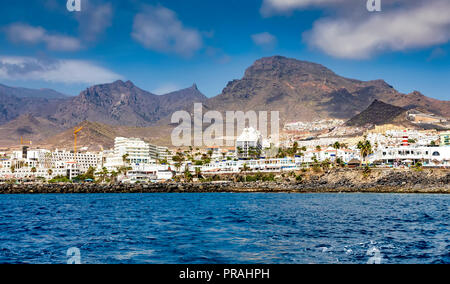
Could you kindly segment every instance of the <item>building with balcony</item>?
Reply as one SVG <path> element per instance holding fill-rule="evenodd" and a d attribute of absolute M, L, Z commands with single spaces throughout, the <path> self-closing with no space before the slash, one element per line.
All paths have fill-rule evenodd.
<path fill-rule="evenodd" d="M 245 158 L 255 157 L 257 152 L 261 153 L 262 149 L 263 138 L 260 132 L 252 127 L 244 129 L 242 134 L 237 138 L 236 143 L 236 153 L 238 158 L 242 158 L 247 159 Z"/>

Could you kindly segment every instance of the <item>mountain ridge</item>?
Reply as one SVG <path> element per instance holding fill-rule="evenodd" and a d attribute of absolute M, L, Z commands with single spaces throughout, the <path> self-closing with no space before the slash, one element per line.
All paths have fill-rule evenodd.
<path fill-rule="evenodd" d="M 68 96 L 52 89 L 46 88 L 38 89 L 34 89 L 19 87 L 13 87 L 0 84 L 0 95 L 7 95 L 14 96 L 20 98 L 30 98 L 53 99 L 63 99 L 68 97 Z"/>
<path fill-rule="evenodd" d="M 25 123 L 20 117 L 27 114 L 38 117 L 63 129 L 74 127 L 85 121 L 89 121 L 121 128 L 127 127 L 142 128 L 154 127 L 167 128 L 170 124 L 170 115 L 179 110 L 192 111 L 194 102 L 203 103 L 206 110 L 229 111 L 280 111 L 281 122 L 292 121 L 308 121 L 332 118 L 348 120 L 364 111 L 376 100 L 405 109 L 419 109 L 450 118 L 450 101 L 441 101 L 427 97 L 417 91 L 403 95 L 382 79 L 365 81 L 342 77 L 326 67 L 316 63 L 278 56 L 260 58 L 246 69 L 243 78 L 230 81 L 219 95 L 209 98 L 200 92 L 195 83 L 190 87 L 163 95 L 155 95 L 136 86 L 133 82 L 120 80 L 110 83 L 91 86 L 77 96 L 60 99 L 17 97 L 7 94 L 0 94 L 0 126 L 18 119 L 15 123 Z"/>

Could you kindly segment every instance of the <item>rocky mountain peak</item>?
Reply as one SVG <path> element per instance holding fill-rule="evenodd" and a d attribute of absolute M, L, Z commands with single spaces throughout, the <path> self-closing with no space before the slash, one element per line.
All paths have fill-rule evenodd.
<path fill-rule="evenodd" d="M 274 56 L 270 57 L 266 57 L 258 60 L 250 67 L 246 70 L 244 78 L 266 77 L 275 78 L 295 76 L 303 75 L 326 76 L 331 76 L 336 75 L 332 71 L 322 65 L 306 61 L 302 61 L 281 56 Z"/>
<path fill-rule="evenodd" d="M 348 121 L 346 124 L 348 126 L 361 126 L 370 125 L 381 125 L 386 124 L 391 122 L 395 119 L 398 119 L 401 115 L 405 116 L 406 109 L 385 103 L 381 101 L 376 99 L 372 103 L 368 108 Z"/>

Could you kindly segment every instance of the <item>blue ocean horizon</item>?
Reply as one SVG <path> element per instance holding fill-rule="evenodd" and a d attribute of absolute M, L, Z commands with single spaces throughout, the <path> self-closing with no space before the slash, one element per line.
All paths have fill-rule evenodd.
<path fill-rule="evenodd" d="M 68 262 L 67 249 L 79 248 L 81 263 L 103 263 L 214 264 L 218 263 L 233 264 L 350 263 L 368 263 L 376 256 L 381 263 L 450 263 L 450 227 L 449 214 L 450 195 L 384 194 L 289 194 L 285 193 L 269 194 L 212 193 L 208 194 L 91 194 L 69 195 L 0 195 L 0 263 L 41 263 L 62 264 Z"/>

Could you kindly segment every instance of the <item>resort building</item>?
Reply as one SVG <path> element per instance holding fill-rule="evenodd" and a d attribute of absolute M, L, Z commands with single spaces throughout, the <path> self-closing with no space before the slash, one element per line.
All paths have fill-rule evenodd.
<path fill-rule="evenodd" d="M 382 161 L 383 164 L 397 166 L 402 164 L 405 165 L 411 165 L 415 164 L 419 162 L 424 166 L 443 166 L 445 167 L 450 166 L 450 147 L 415 147 L 410 146 L 406 147 L 391 147 L 379 150 L 375 154 L 370 157 L 370 162 Z"/>
<path fill-rule="evenodd" d="M 53 152 L 43 150 L 29 151 L 29 156 L 28 160 L 31 162 L 36 159 L 38 160 L 39 167 L 50 168 L 67 168 L 67 164 L 76 164 L 76 168 L 82 172 L 86 172 L 90 168 L 96 168 L 101 161 L 101 157 L 96 153 L 88 152 L 82 153 L 77 151 L 76 156 L 72 151 L 58 150 L 58 149 Z"/>
<path fill-rule="evenodd" d="M 136 169 L 141 166 L 152 165 L 156 165 L 157 161 L 166 160 L 169 164 L 171 161 L 171 154 L 168 148 L 150 144 L 138 138 L 131 138 L 117 137 L 115 140 L 114 151 L 105 155 L 105 163 L 102 165 L 110 171 L 116 170 L 122 167 L 130 167 Z"/>
<path fill-rule="evenodd" d="M 215 174 L 227 174 L 238 173 L 242 172 L 246 168 L 248 172 L 277 172 L 297 170 L 301 168 L 301 163 L 298 159 L 290 158 L 285 158 L 281 159 L 261 159 L 257 160 L 219 161 L 202 166 L 201 169 L 202 174 L 208 175 Z M 194 173 L 194 168 L 190 170 Z"/>
<path fill-rule="evenodd" d="M 163 160 L 170 161 L 172 156 L 168 148 L 160 146 L 149 144 L 149 154 L 151 159 L 156 160 Z"/>
<path fill-rule="evenodd" d="M 242 134 L 237 138 L 236 143 L 236 153 L 238 158 L 242 158 L 247 159 L 245 158 L 255 157 L 257 152 L 261 153 L 262 149 L 262 144 L 263 140 L 262 136 L 259 131 L 258 131 L 252 127 L 244 129 Z"/>
<path fill-rule="evenodd" d="M 320 150 L 312 150 L 304 152 L 303 156 L 299 157 L 302 163 L 313 163 L 316 159 L 318 163 L 327 160 L 331 162 L 335 162 L 339 158 L 343 163 L 347 163 L 354 159 L 360 159 L 360 154 L 358 150 L 346 149 L 336 149 L 330 147 Z"/>
<path fill-rule="evenodd" d="M 125 156 L 128 161 L 128 163 L 137 165 L 142 164 L 147 164 L 151 161 L 150 152 L 150 145 L 142 140 L 138 138 L 130 138 L 119 137 L 115 138 L 114 151 L 114 156 L 121 159 Z"/>

